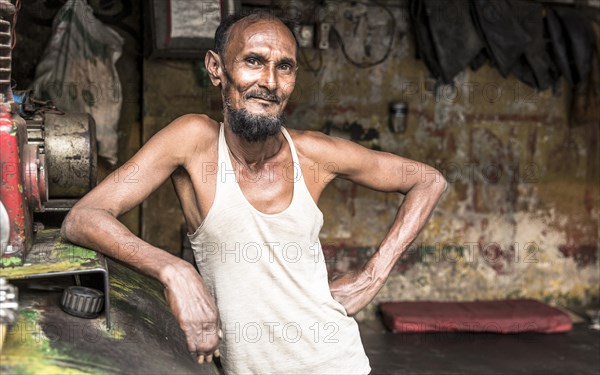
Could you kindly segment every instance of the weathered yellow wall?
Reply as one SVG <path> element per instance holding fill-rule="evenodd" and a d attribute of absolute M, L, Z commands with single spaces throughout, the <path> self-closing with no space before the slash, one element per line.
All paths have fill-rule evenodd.
<path fill-rule="evenodd" d="M 599 179 L 598 124 L 570 128 L 568 121 L 571 96 L 564 84 L 554 96 L 551 89 L 538 93 L 513 78 L 504 78 L 488 65 L 475 72 L 468 70 L 457 76 L 455 86 L 441 86 L 436 89 L 423 63 L 414 58 L 414 45 L 404 9 L 394 8 L 397 24 L 393 51 L 387 61 L 373 68 L 360 69 L 348 64 L 338 48 L 324 51 L 322 68 L 317 75 L 301 69 L 295 94 L 287 112 L 289 127 L 320 130 L 328 123 L 337 129 L 354 122 L 365 128 L 378 130 L 379 137 L 364 144 L 437 166 L 448 178 L 450 187 L 427 227 L 402 260 L 377 298 L 358 318 L 371 318 L 377 302 L 385 300 L 460 300 L 533 297 L 555 304 L 584 305 L 599 302 L 598 235 Z M 319 204 L 325 215 L 325 224 L 321 236 L 332 272 L 342 272 L 360 265 L 377 247 L 394 217 L 401 197 L 395 194 L 376 193 L 344 181 L 336 181 L 326 190 Z M 197 65 L 185 62 L 144 61 L 144 140 L 182 113 L 198 112 L 221 118 L 220 98 L 217 89 L 201 86 Z M 143 204 L 142 234 L 146 240 L 176 253 L 180 246 L 181 211 L 171 186 L 165 185 Z M 409 108 L 407 132 L 401 134 L 391 133 L 387 125 L 389 104 L 393 102 L 406 102 Z M 348 51 L 360 55 L 360 48 L 369 38 L 367 31 L 359 29 L 359 35 L 348 39 Z M 373 56 L 380 56 L 389 38 L 370 40 Z M 340 19 L 339 27 L 343 37 L 352 29 Z M 370 22 L 384 16 L 370 13 Z M 383 22 L 381 27 L 370 34 L 386 30 Z"/>

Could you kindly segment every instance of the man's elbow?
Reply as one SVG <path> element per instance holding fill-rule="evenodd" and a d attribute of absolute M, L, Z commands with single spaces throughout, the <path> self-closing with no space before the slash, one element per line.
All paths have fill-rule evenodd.
<path fill-rule="evenodd" d="M 443 175 L 442 173 L 438 172 L 438 176 L 436 178 L 436 185 L 440 191 L 440 194 L 444 193 L 447 189 L 448 187 L 448 183 L 446 179 Z"/>
<path fill-rule="evenodd" d="M 436 192 L 440 197 L 447 189 L 449 187 L 446 179 L 440 171 L 434 170 L 436 171 L 430 175 L 434 178 L 430 178 L 428 181 L 428 190 Z"/>
<path fill-rule="evenodd" d="M 79 209 L 73 207 L 69 212 L 63 221 L 60 232 L 62 238 L 67 240 L 71 242 L 76 242 L 77 235 L 78 229 L 82 227 L 77 223 L 81 221 L 81 213 Z"/>

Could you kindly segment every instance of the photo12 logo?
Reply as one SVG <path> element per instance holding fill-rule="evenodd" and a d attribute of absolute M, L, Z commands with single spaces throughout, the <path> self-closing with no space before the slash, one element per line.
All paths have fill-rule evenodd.
<path fill-rule="evenodd" d="M 293 343 L 297 343 L 304 337 L 305 340 L 311 340 L 316 343 L 334 344 L 340 342 L 336 336 L 339 331 L 339 325 L 334 322 L 316 322 L 300 324 L 292 321 L 283 323 L 281 322 L 263 321 L 261 322 L 248 322 L 242 323 L 238 322 L 222 325 L 222 331 L 225 341 L 238 343 L 242 342 L 251 343 L 273 343 L 278 342 Z"/>

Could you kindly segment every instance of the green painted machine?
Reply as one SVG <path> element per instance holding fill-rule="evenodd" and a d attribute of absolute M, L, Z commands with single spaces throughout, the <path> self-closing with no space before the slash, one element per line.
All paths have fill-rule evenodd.
<path fill-rule="evenodd" d="M 15 321 L 9 328 L 0 358 L 0 372 L 20 374 L 101 374 L 124 373 L 181 374 L 218 374 L 218 368 L 213 364 L 198 365 L 194 356 L 189 354 L 183 334 L 164 300 L 161 284 L 93 251 L 64 242 L 60 237 L 57 228 L 38 232 L 39 241 L 30 253 L 24 266 L 2 268 L 1 273 L 19 292 L 18 302 L 19 306 Z M 104 313 L 93 319 L 80 318 L 64 312 L 61 306 L 61 299 L 66 289 L 79 281 L 82 285 L 100 286 L 106 294 Z"/>

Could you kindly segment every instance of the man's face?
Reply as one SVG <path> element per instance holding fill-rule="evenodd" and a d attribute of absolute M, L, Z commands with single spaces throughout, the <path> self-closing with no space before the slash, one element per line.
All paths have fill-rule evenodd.
<path fill-rule="evenodd" d="M 224 67 L 224 73 L 221 81 L 226 110 L 235 111 L 242 111 L 250 116 L 258 118 L 273 118 L 280 117 L 294 88 L 297 68 L 296 55 L 296 44 L 292 34 L 283 24 L 274 20 L 262 20 L 251 22 L 242 20 L 231 28 L 225 55 L 220 57 Z"/>

